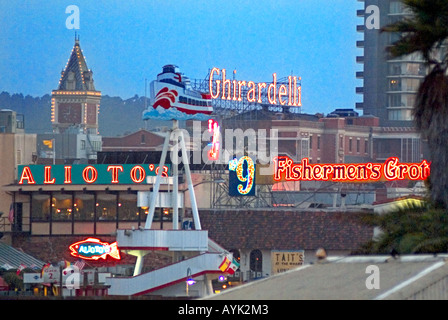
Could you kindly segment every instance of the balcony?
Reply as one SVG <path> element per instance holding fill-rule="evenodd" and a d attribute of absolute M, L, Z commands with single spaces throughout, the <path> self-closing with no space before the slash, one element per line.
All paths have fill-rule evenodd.
<path fill-rule="evenodd" d="M 356 87 L 356 93 L 359 94 L 363 94 L 364 92 L 364 87 Z"/>
<path fill-rule="evenodd" d="M 121 230 L 117 230 L 117 242 L 120 249 L 129 250 L 157 250 L 180 251 L 208 251 L 208 230 L 152 230 L 148 229 L 128 230 L 119 229 Z"/>
<path fill-rule="evenodd" d="M 363 79 L 364 77 L 364 73 L 363 71 L 360 71 L 356 72 L 356 78 L 359 79 Z"/>
<path fill-rule="evenodd" d="M 359 63 L 364 63 L 364 56 L 357 56 L 356 58 L 356 62 Z"/>

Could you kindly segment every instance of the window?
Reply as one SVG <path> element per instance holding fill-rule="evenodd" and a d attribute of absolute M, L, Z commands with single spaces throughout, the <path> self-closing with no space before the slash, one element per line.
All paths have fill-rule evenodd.
<path fill-rule="evenodd" d="M 67 193 L 55 192 L 51 201 L 52 211 L 52 221 L 72 221 L 72 194 Z"/>
<path fill-rule="evenodd" d="M 391 1 L 390 4 L 390 13 L 393 14 L 398 14 L 403 12 L 403 6 L 401 2 L 402 1 Z"/>
<path fill-rule="evenodd" d="M 119 220 L 138 220 L 140 212 L 139 208 L 137 206 L 137 195 L 133 193 L 129 193 L 123 192 L 119 194 L 118 211 L 119 216 Z M 144 216 L 142 219 L 146 219 Z"/>
<path fill-rule="evenodd" d="M 364 144 L 364 153 L 368 154 L 366 153 L 368 153 L 368 141 L 369 140 L 365 139 Z"/>
<path fill-rule="evenodd" d="M 401 64 L 399 63 L 391 63 L 389 69 L 390 76 L 391 75 L 401 75 Z"/>
<path fill-rule="evenodd" d="M 117 216 L 117 194 L 107 193 L 98 193 L 97 197 L 96 208 L 96 215 L 98 221 L 111 221 L 116 220 Z"/>
<path fill-rule="evenodd" d="M 350 138 L 349 141 L 349 152 L 352 152 L 352 138 Z"/>
<path fill-rule="evenodd" d="M 389 81 L 389 90 L 394 91 L 400 91 L 401 89 L 401 80 L 397 78 L 394 78 Z"/>
<path fill-rule="evenodd" d="M 407 85 L 406 87 L 407 91 L 417 91 L 420 85 L 420 79 L 406 79 L 406 83 Z"/>
<path fill-rule="evenodd" d="M 85 140 L 81 140 L 80 142 L 81 144 L 81 148 L 80 146 L 81 150 L 85 150 L 86 148 L 86 141 Z"/>
<path fill-rule="evenodd" d="M 31 199 L 32 215 L 32 221 L 49 221 L 51 208 L 50 203 L 50 195 L 48 194 L 43 194 L 33 193 L 32 200 Z"/>
<path fill-rule="evenodd" d="M 418 63 L 407 63 L 406 66 L 406 74 L 411 75 L 424 75 L 424 68 L 422 64 Z"/>
<path fill-rule="evenodd" d="M 389 106 L 391 107 L 395 107 L 404 106 L 404 104 L 402 102 L 402 95 L 400 94 L 390 94 L 389 97 Z"/>
<path fill-rule="evenodd" d="M 317 138 L 317 149 L 320 150 L 321 138 L 319 135 Z"/>
<path fill-rule="evenodd" d="M 250 269 L 251 271 L 260 272 L 262 271 L 262 253 L 260 250 L 256 249 L 254 250 L 252 250 L 250 254 Z"/>
<path fill-rule="evenodd" d="M 88 193 L 77 192 L 75 195 L 75 199 L 73 207 L 74 213 L 74 219 L 80 221 L 93 221 L 94 217 L 95 208 L 95 204 L 94 195 Z"/>
<path fill-rule="evenodd" d="M 360 151 L 360 141 L 361 140 L 357 139 L 356 144 L 356 150 L 358 154 Z"/>

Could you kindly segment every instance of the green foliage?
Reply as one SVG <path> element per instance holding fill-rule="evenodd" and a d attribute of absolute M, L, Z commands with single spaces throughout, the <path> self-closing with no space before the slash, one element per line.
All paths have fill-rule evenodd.
<path fill-rule="evenodd" d="M 3 277 L 4 281 L 9 285 L 9 290 L 13 290 L 17 289 L 18 290 L 23 290 L 23 280 L 15 271 L 13 272 L 8 272 L 4 273 L 2 277 Z"/>
<path fill-rule="evenodd" d="M 405 208 L 396 210 L 383 214 L 372 214 L 368 215 L 363 218 L 363 223 L 380 228 L 381 234 L 375 239 L 365 244 L 360 248 L 358 253 L 387 254 L 394 250 L 401 254 L 428 253 L 440 253 L 448 251 L 448 214 L 447 210 L 433 207 L 434 206 L 421 206 L 412 205 Z"/>
<path fill-rule="evenodd" d="M 435 206 L 442 208 L 448 208 L 448 173 L 446 169 L 448 165 L 448 116 L 448 78 L 446 74 L 448 67 L 448 57 L 446 50 L 448 35 L 448 0 L 401 0 L 411 14 L 402 19 L 383 28 L 381 31 L 400 34 L 400 39 L 392 44 L 387 50 L 392 58 L 400 57 L 415 53 L 420 53 L 429 68 L 428 73 L 418 91 L 413 112 L 416 126 L 421 133 L 423 138 L 427 139 L 430 154 L 431 166 L 430 184 L 431 200 Z"/>
<path fill-rule="evenodd" d="M 445 0 L 402 0 L 402 3 L 411 11 L 412 15 L 385 27 L 381 30 L 388 32 L 401 33 L 401 38 L 390 47 L 389 51 L 392 57 L 398 57 L 416 52 L 422 53 L 425 60 L 431 64 L 438 64 L 443 61 L 436 61 L 433 55 L 434 51 L 442 46 L 448 37 L 448 2 Z"/>

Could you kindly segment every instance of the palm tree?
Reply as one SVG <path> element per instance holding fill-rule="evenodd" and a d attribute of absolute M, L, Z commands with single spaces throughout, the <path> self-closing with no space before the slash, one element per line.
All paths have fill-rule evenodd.
<path fill-rule="evenodd" d="M 431 159 L 431 174 L 429 180 L 429 185 L 432 201 L 436 207 L 448 208 L 448 79 L 447 75 L 448 59 L 445 46 L 448 38 L 448 0 L 401 0 L 412 14 L 403 19 L 385 27 L 381 31 L 398 33 L 402 36 L 387 49 L 392 59 L 414 53 L 420 53 L 428 68 L 428 73 L 419 87 L 413 112 L 416 126 L 423 138 L 427 140 Z"/>
<path fill-rule="evenodd" d="M 428 206 L 414 205 L 410 204 L 380 215 L 375 213 L 363 215 L 361 218 L 361 222 L 366 225 L 373 227 L 379 227 L 381 232 L 376 238 L 364 244 L 354 253 L 363 254 L 387 254 L 394 251 L 400 254 L 431 253 L 446 253 L 448 249 L 448 217 L 445 209 L 439 209 Z"/>

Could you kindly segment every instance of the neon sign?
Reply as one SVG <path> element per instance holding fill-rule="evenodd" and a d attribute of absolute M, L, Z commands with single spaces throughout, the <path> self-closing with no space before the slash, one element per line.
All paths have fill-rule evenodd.
<path fill-rule="evenodd" d="M 251 196 L 255 195 L 255 166 L 254 162 L 251 158 L 247 156 L 242 156 L 239 160 L 235 158 L 229 162 L 229 196 Z"/>
<path fill-rule="evenodd" d="M 215 161 L 219 159 L 219 149 L 220 145 L 219 138 L 219 134 L 220 134 L 218 122 L 212 119 L 208 119 L 208 130 L 212 135 L 211 149 L 208 152 L 208 156 L 209 160 Z"/>
<path fill-rule="evenodd" d="M 76 165 L 20 165 L 18 169 L 18 184 L 23 185 L 59 185 L 82 184 L 139 184 L 145 181 L 147 176 L 155 176 L 159 171 L 159 167 L 152 164 L 146 165 L 132 165 L 128 164 L 118 165 Z M 167 177 L 169 173 L 169 166 L 163 166 L 162 177 Z"/>
<path fill-rule="evenodd" d="M 263 82 L 257 83 L 250 81 L 241 81 L 226 79 L 226 69 L 219 70 L 218 68 L 214 68 L 210 71 L 209 80 L 209 90 L 212 99 L 219 99 L 237 101 L 243 101 L 242 93 L 247 89 L 246 98 L 248 102 L 267 103 L 274 105 L 285 105 L 293 107 L 301 106 L 301 87 L 300 83 L 301 77 L 297 78 L 296 76 L 288 76 L 288 82 L 277 85 L 277 74 L 273 73 L 273 82 L 269 84 Z M 263 90 L 267 90 L 267 101 L 263 101 L 262 96 Z M 218 76 L 222 75 L 220 80 L 214 79 L 215 75 Z"/>
<path fill-rule="evenodd" d="M 425 159 L 420 163 L 400 163 L 397 157 L 389 157 L 383 164 L 379 163 L 339 164 L 310 164 L 308 158 L 303 158 L 300 163 L 293 163 L 293 160 L 286 156 L 281 156 L 273 158 L 274 168 L 274 181 L 284 180 L 289 181 L 297 181 L 301 180 L 306 181 L 316 180 L 344 182 L 362 182 L 386 180 L 390 181 L 395 180 L 426 180 L 430 174 L 430 164 Z"/>
<path fill-rule="evenodd" d="M 84 259 L 89 260 L 99 260 L 100 258 L 105 259 L 108 255 L 113 258 L 117 260 L 121 259 L 120 253 L 117 246 L 117 242 L 111 243 L 103 242 L 96 238 L 90 238 L 74 243 L 69 246 L 70 254 L 75 257 Z"/>

